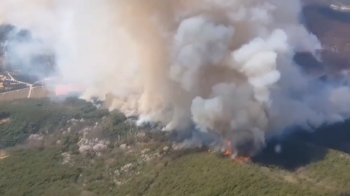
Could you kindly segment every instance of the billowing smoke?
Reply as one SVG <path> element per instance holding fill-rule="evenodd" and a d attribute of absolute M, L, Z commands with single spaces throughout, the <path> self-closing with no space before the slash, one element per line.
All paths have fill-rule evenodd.
<path fill-rule="evenodd" d="M 28 76 L 39 79 L 47 76 L 50 72 L 51 65 L 53 54 L 47 46 L 39 40 L 33 39 L 29 31 L 19 29 L 5 24 L 2 28 L 7 29 L 11 28 L 11 31 L 3 33 L 5 37 L 1 40 L 2 42 L 2 50 L 4 58 L 3 64 L 5 68 L 12 70 L 20 70 Z"/>
<path fill-rule="evenodd" d="M 118 109 L 129 115 L 139 115 L 139 123 L 160 122 L 165 125 L 164 130 L 181 130 L 185 133 L 194 129 L 203 135 L 193 134 L 185 143 L 190 144 L 225 146 L 226 141 L 231 141 L 233 150 L 249 155 L 257 153 L 265 144 L 265 138 L 270 135 L 280 133 L 285 129 L 294 126 L 312 129 L 325 124 L 341 121 L 350 115 L 350 92 L 348 86 L 337 86 L 323 83 L 310 76 L 294 63 L 293 58 L 296 52 L 308 52 L 315 55 L 321 45 L 315 36 L 309 33 L 299 22 L 301 3 L 297 0 L 171 0 L 165 1 L 150 0 L 0 0 L 2 23 L 9 23 L 30 30 L 33 36 L 41 40 L 55 52 L 57 75 L 62 82 L 85 86 L 82 97 L 88 99 L 95 97 L 106 100 L 106 105 L 112 109 Z M 212 144 L 206 139 L 205 134 L 216 139 Z"/>

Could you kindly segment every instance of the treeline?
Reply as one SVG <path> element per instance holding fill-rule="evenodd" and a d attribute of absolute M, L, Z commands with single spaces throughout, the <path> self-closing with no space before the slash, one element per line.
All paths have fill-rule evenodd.
<path fill-rule="evenodd" d="M 62 158 L 60 152 L 54 149 L 48 149 L 44 150 L 23 150 L 12 152 L 10 157 L 0 161 L 0 196 L 22 196 L 26 195 L 31 196 L 77 196 L 80 192 L 76 185 L 74 184 L 77 180 L 81 172 L 80 167 L 67 167 L 61 163 Z"/>
<path fill-rule="evenodd" d="M 23 141 L 31 134 L 42 132 L 49 133 L 62 128 L 66 125 L 67 121 L 73 118 L 76 119 L 85 119 L 85 123 L 91 124 L 105 116 L 109 115 L 108 110 L 98 110 L 92 103 L 74 98 L 69 98 L 63 101 L 52 101 L 48 99 L 29 99 L 4 102 L 0 102 L 0 114 L 1 118 L 9 118 L 9 122 L 0 125 L 0 148 L 13 146 Z"/>
<path fill-rule="evenodd" d="M 201 195 L 205 196 L 220 195 L 226 195 L 245 196 L 249 195 L 270 196 L 280 196 L 284 195 L 295 196 L 299 195 L 308 196 L 336 196 L 350 190 L 350 177 L 347 171 L 350 167 L 348 158 L 341 158 L 337 152 L 330 152 L 325 159 L 313 164 L 305 165 L 305 169 L 301 174 L 296 171 L 287 171 L 280 168 L 275 168 L 263 167 L 253 164 L 242 164 L 228 160 L 228 158 L 219 158 L 213 155 L 204 153 L 198 154 L 189 154 L 176 159 L 169 162 L 164 170 L 157 177 L 146 195 L 157 195 L 161 196 L 182 195 Z"/>
<path fill-rule="evenodd" d="M 63 147 L 15 150 L 11 151 L 9 157 L 0 161 L 0 196 L 20 195 L 51 196 L 62 196 L 129 195 L 161 196 L 196 195 L 210 196 L 223 195 L 248 196 L 246 195 L 273 196 L 287 195 L 292 196 L 337 196 L 350 190 L 350 160 L 349 155 L 326 149 L 300 141 L 292 141 L 284 144 L 281 154 L 272 153 L 261 157 L 252 163 L 244 164 L 232 161 L 227 157 L 223 157 L 205 152 L 188 150 L 180 151 L 174 151 L 160 133 L 146 135 L 151 142 L 139 142 L 135 137 L 128 140 L 128 135 L 138 131 L 127 119 L 123 114 L 96 108 L 93 103 L 88 102 L 74 98 L 70 98 L 60 101 L 52 101 L 48 99 L 26 99 L 7 102 L 0 102 L 0 120 L 5 120 L 0 126 L 0 148 L 13 146 L 24 141 L 32 133 L 53 133 L 62 129 L 67 131 L 67 122 L 73 119 L 83 119 L 84 126 L 94 126 L 98 122 L 104 122 L 98 126 L 103 135 L 113 144 L 108 150 L 109 154 L 101 156 L 93 156 L 76 153 L 70 148 L 76 148 L 79 137 L 74 132 L 62 140 Z M 63 152 L 70 152 L 74 165 L 63 165 Z M 123 138 L 124 150 L 118 145 L 114 145 L 119 138 Z M 162 155 L 165 146 L 171 149 Z M 129 165 L 128 169 L 123 172 L 121 168 Z M 142 158 L 150 161 L 140 161 Z M 153 156 L 158 158 L 149 159 Z"/>

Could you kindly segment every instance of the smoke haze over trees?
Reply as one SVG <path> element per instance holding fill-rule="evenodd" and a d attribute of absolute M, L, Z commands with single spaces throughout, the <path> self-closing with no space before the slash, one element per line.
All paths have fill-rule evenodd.
<path fill-rule="evenodd" d="M 350 89 L 347 75 L 328 77 L 328 72 L 332 74 L 346 66 L 347 38 L 350 34 L 346 13 L 335 13 L 328 8 L 303 3 L 311 1 L 251 0 L 241 1 L 192 0 L 0 0 L 0 32 L 1 56 L 5 71 L 17 72 L 13 78 L 32 83 L 54 75 L 54 80 L 38 82 L 65 95 L 69 87 L 83 87 L 79 98 L 85 99 L 53 97 L 46 99 L 28 99 L 0 102 L 0 195 L 62 195 L 66 196 L 127 195 L 274 195 L 332 196 L 349 193 L 350 181 L 350 134 L 349 130 L 350 102 Z M 27 95 L 29 88 L 21 93 Z"/>
<path fill-rule="evenodd" d="M 189 138 L 185 143 L 190 146 L 207 145 L 217 148 L 225 147 L 227 141 L 232 142 L 232 148 L 236 149 L 242 143 L 250 144 L 245 154 L 254 155 L 265 145 L 265 137 L 279 133 L 290 127 L 299 126 L 305 129 L 313 129 L 322 125 L 341 121 L 350 116 L 348 108 L 350 93 L 348 86 L 321 82 L 306 73 L 295 63 L 293 57 L 296 52 L 309 52 L 317 59 L 317 51 L 322 48 L 317 38 L 299 22 L 302 6 L 299 0 L 288 1 L 264 0 L 239 1 L 225 2 L 208 0 L 203 2 L 195 0 L 187 1 L 178 0 L 162 2 L 151 0 L 115 1 L 109 0 L 67 1 L 39 0 L 29 2 L 21 0 L 12 1 L 6 0 L 1 2 L 1 7 L 13 6 L 9 13 L 5 8 L 1 13 L 4 22 L 29 30 L 35 39 L 29 42 L 9 42 L 11 59 L 22 61 L 32 57 L 34 52 L 50 49 L 55 53 L 56 73 L 62 82 L 84 86 L 85 90 L 82 96 L 86 99 L 97 97 L 104 100 L 109 93 L 109 109 L 117 109 L 128 115 L 139 116 L 139 123 L 161 122 L 166 130 L 181 130 L 185 132 L 194 128 L 205 134 L 209 133 L 214 139 L 208 144 L 198 138 Z M 30 62 L 21 64 L 32 66 Z"/>
<path fill-rule="evenodd" d="M 349 155 L 343 153 L 300 141 L 291 140 L 282 144 L 282 153 L 277 153 L 273 150 L 253 158 L 253 163 L 244 164 L 224 158 L 220 154 L 209 153 L 204 149 L 178 149 L 168 141 L 168 133 L 153 129 L 136 127 L 130 124 L 130 120 L 120 113 L 97 109 L 90 103 L 80 100 L 71 98 L 62 102 L 52 102 L 47 99 L 27 100 L 20 100 L 5 102 L 0 105 L 0 130 L 1 138 L 6 137 L 8 141 L 13 141 L 8 146 L 16 145 L 10 148 L 6 148 L 7 156 L 0 155 L 0 194 L 6 196 L 28 194 L 40 196 L 53 195 L 62 196 L 91 195 L 122 195 L 186 195 L 190 194 L 211 195 L 262 195 L 271 196 L 288 195 L 333 196 L 349 191 L 350 176 L 348 172 L 350 166 Z M 101 146 L 101 144 L 95 144 L 96 139 L 100 141 L 110 141 L 105 150 L 94 152 L 100 148 L 86 148 L 90 145 Z M 21 128 L 21 121 L 28 126 L 34 124 L 41 129 L 34 130 Z M 10 135 L 5 135 L 9 127 L 13 128 Z M 14 140 L 17 138 L 24 138 L 24 140 Z M 33 130 L 30 134 L 27 130 Z"/>

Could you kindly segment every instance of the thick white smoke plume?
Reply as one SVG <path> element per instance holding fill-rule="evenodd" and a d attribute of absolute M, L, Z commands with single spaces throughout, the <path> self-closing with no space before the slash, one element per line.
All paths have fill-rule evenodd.
<path fill-rule="evenodd" d="M 88 99 L 95 96 L 106 100 L 106 104 L 112 109 L 118 109 L 129 115 L 138 115 L 141 122 L 153 121 L 165 123 L 165 130 L 188 130 L 194 127 L 202 132 L 215 135 L 223 143 L 230 140 L 234 149 L 253 155 L 264 145 L 265 135 L 282 132 L 285 128 L 297 125 L 307 128 L 313 128 L 342 120 L 350 116 L 350 92 L 347 86 L 338 87 L 322 83 L 304 73 L 293 61 L 294 52 L 309 52 L 315 54 L 321 46 L 316 37 L 308 32 L 299 22 L 301 3 L 297 0 L 171 0 L 165 1 L 152 0 L 0 0 L 0 17 L 3 23 L 9 23 L 30 30 L 34 37 L 41 40 L 55 51 L 57 76 L 64 82 L 86 86 L 82 97 Z"/>

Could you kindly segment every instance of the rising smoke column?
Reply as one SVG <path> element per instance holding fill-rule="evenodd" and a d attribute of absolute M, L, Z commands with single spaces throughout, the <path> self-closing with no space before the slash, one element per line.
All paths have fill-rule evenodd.
<path fill-rule="evenodd" d="M 216 139 L 214 143 L 209 143 L 198 134 L 184 142 L 189 145 L 212 145 L 219 148 L 230 140 L 233 150 L 252 156 L 265 145 L 265 136 L 279 133 L 290 126 L 297 126 L 312 129 L 324 124 L 338 122 L 350 116 L 350 93 L 348 87 L 322 83 L 309 76 L 293 62 L 293 57 L 296 52 L 309 52 L 316 55 L 316 50 L 321 49 L 321 45 L 315 36 L 309 33 L 299 22 L 301 7 L 299 0 L 282 1 L 278 0 L 171 0 L 167 1 L 149 0 L 37 0 L 33 1 L 15 0 L 0 0 L 1 17 L 4 21 L 30 30 L 34 36 L 42 40 L 55 51 L 57 68 L 57 74 L 63 82 L 78 84 L 87 87 L 81 97 L 88 99 L 95 97 L 106 100 L 106 105 L 111 109 L 118 109 L 129 115 L 139 115 L 139 123 L 150 122 L 162 122 L 165 130 L 181 130 L 185 133 L 193 129 Z M 32 6 L 31 11 L 24 10 L 26 14 L 22 14 L 24 6 Z"/>

